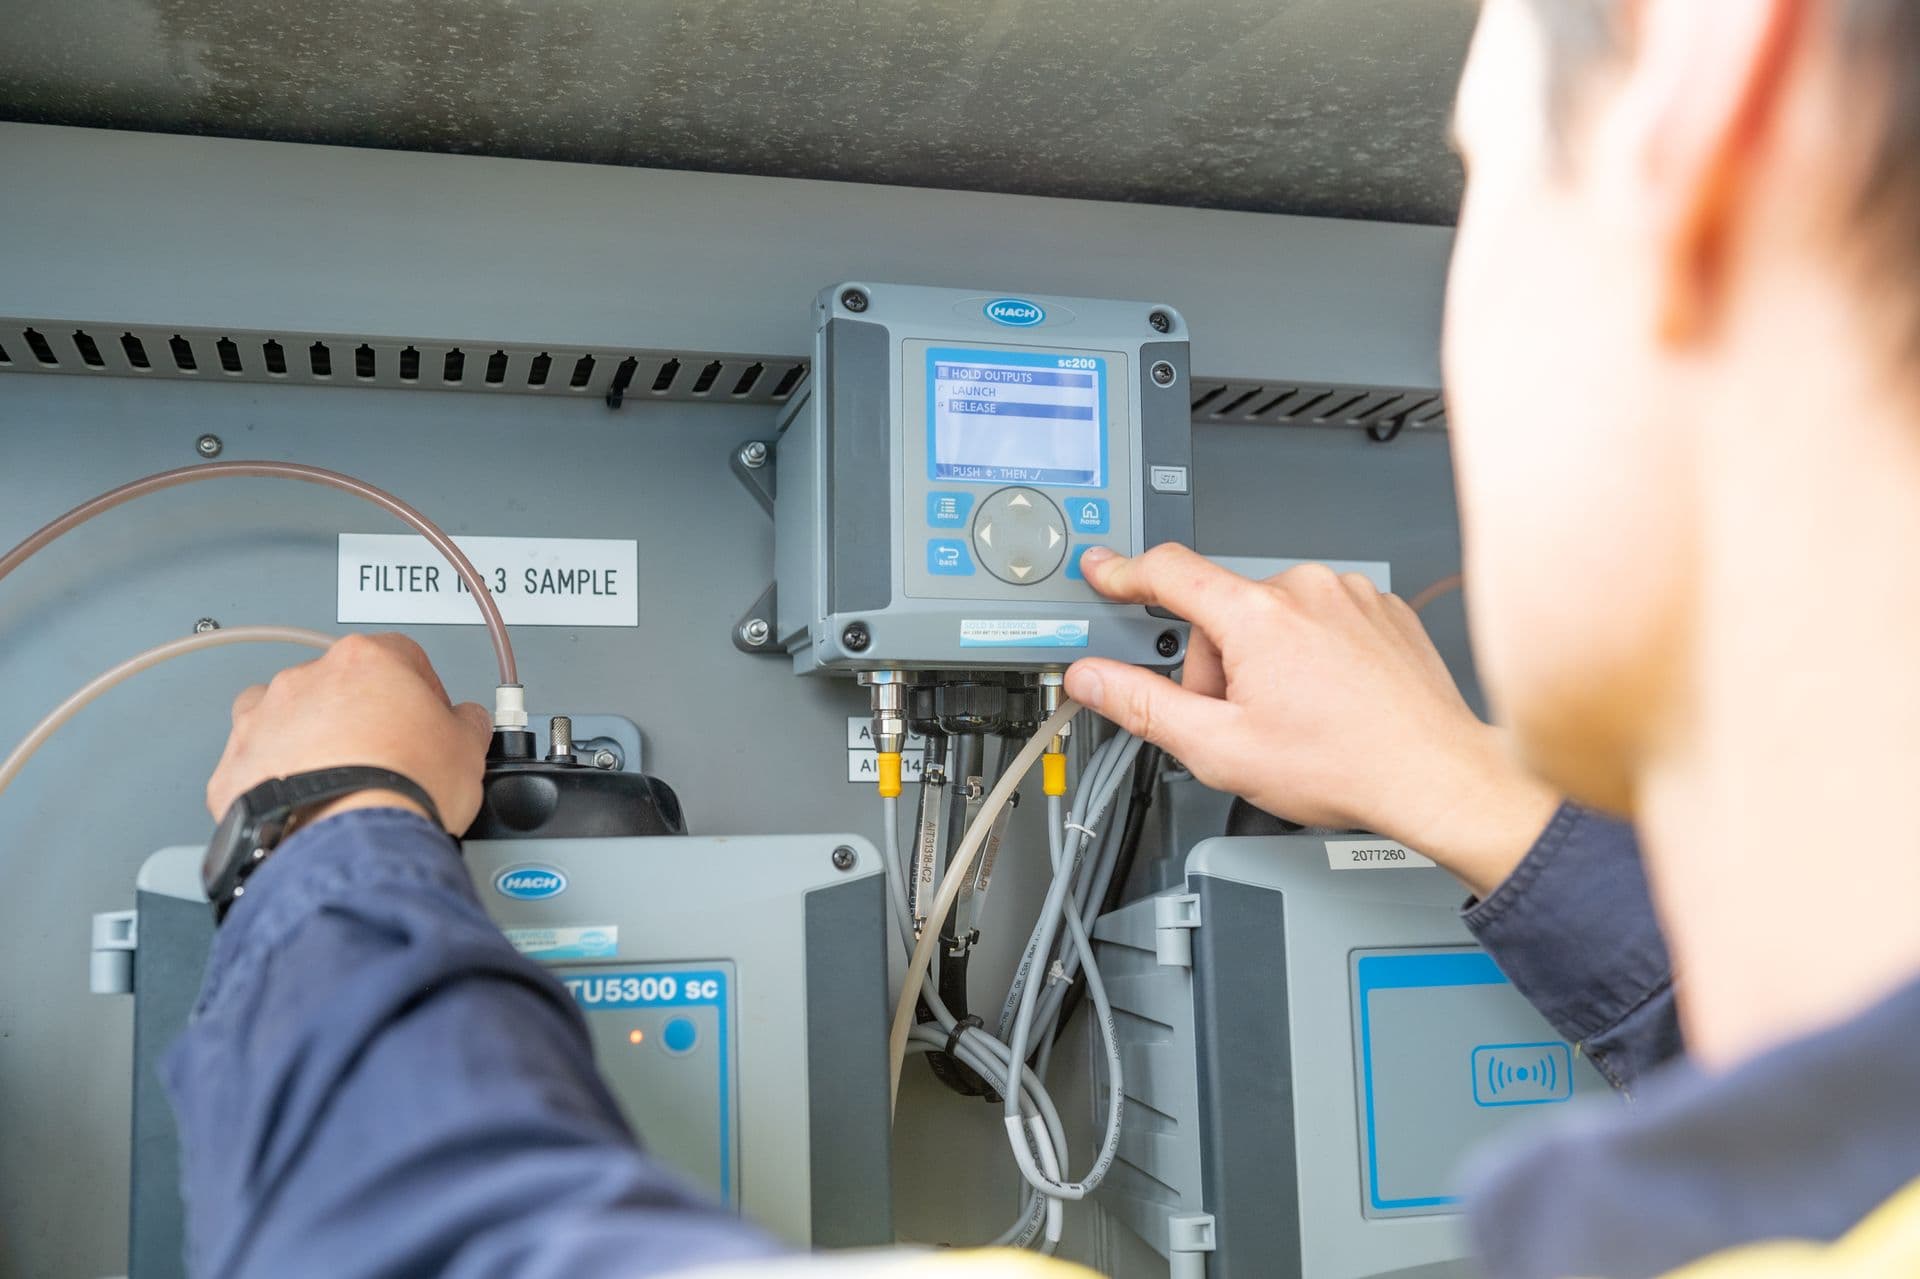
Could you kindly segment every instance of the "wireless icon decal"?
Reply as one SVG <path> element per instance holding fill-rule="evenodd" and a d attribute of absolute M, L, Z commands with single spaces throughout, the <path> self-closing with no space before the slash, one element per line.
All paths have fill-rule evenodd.
<path fill-rule="evenodd" d="M 1538 1043 L 1481 1045 L 1473 1050 L 1471 1060 L 1474 1100 L 1482 1108 L 1562 1103 L 1572 1098 L 1573 1086 L 1571 1049 L 1564 1042 L 1551 1041 Z"/>

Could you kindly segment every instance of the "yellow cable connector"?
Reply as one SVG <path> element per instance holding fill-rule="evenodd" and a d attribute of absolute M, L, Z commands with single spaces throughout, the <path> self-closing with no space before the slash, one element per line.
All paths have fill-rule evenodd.
<path fill-rule="evenodd" d="M 902 758 L 900 752 L 880 752 L 878 756 L 878 793 L 881 798 L 898 798 L 902 793 Z"/>
<path fill-rule="evenodd" d="M 1064 753 L 1054 754 L 1050 753 L 1042 756 L 1043 782 L 1043 794 L 1052 797 L 1064 796 L 1067 792 L 1067 761 Z"/>

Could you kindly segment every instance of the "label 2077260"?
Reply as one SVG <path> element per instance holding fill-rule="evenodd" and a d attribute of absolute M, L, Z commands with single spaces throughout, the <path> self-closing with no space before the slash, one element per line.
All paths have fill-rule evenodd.
<path fill-rule="evenodd" d="M 1436 866 L 1434 861 L 1395 842 L 1384 840 L 1326 840 L 1325 844 L 1330 868 L 1336 870 L 1359 870 L 1429 868 Z"/>

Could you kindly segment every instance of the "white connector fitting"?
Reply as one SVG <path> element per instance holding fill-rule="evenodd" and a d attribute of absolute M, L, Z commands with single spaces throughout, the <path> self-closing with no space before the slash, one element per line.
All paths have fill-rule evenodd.
<path fill-rule="evenodd" d="M 501 684 L 496 687 L 493 720 L 495 730 L 523 730 L 527 728 L 529 720 L 525 702 L 524 686 L 516 684 Z"/>

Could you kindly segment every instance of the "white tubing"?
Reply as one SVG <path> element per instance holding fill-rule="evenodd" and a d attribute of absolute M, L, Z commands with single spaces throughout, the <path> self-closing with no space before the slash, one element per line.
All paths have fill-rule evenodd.
<path fill-rule="evenodd" d="M 51 736 L 89 704 L 124 680 L 169 660 L 206 649 L 251 642 L 289 643 L 327 650 L 337 637 L 302 628 L 283 626 L 242 626 L 189 635 L 151 648 L 93 678 L 44 717 L 0 763 L 0 793 L 4 792 L 26 763 Z"/>
<path fill-rule="evenodd" d="M 1065 698 L 1058 709 L 1020 749 L 982 805 L 951 860 L 927 917 L 931 920 L 943 920 L 954 903 L 997 816 L 1046 747 L 1080 708 L 1073 700 Z M 892 1023 L 889 1042 L 890 1112 L 895 1105 L 910 1031 L 914 1023 L 915 1009 L 923 975 L 929 973 L 940 929 L 931 926 L 924 929 L 910 959 Z"/>

